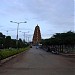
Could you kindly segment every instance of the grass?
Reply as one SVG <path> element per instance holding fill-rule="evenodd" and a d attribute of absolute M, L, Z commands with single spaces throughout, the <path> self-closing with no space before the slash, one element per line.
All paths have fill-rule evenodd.
<path fill-rule="evenodd" d="M 0 51 L 0 60 L 5 59 L 6 58 L 17 54 L 27 50 L 30 48 L 28 47 L 26 48 L 14 49 L 4 49 Z"/>

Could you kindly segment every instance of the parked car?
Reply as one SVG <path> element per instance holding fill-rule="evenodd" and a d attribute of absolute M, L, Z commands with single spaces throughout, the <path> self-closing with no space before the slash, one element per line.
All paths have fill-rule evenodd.
<path fill-rule="evenodd" d="M 48 46 L 47 48 L 47 52 L 50 52 L 54 54 L 59 54 L 59 52 L 56 47 L 52 47 Z"/>
<path fill-rule="evenodd" d="M 58 52 L 57 48 L 52 48 L 51 51 L 53 54 L 59 54 L 59 50 Z"/>

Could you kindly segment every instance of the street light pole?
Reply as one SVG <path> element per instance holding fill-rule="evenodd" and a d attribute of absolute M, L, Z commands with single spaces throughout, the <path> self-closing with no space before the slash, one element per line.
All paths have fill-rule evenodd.
<path fill-rule="evenodd" d="M 8 37 L 8 30 L 6 30 L 7 34 Z"/>
<path fill-rule="evenodd" d="M 18 24 L 17 29 L 17 35 L 16 40 L 17 38 L 16 44 L 18 49 L 18 36 L 19 24 L 22 23 L 27 23 L 27 21 L 23 22 L 19 22 L 9 21 L 12 23 L 17 23 Z"/>
<path fill-rule="evenodd" d="M 24 41 L 27 41 L 25 40 L 26 34 L 27 33 L 29 33 L 29 31 L 27 32 L 21 32 L 24 33 Z"/>
<path fill-rule="evenodd" d="M 18 24 L 17 29 L 17 37 L 16 38 L 18 42 L 18 35 L 19 23 L 16 24 Z"/>

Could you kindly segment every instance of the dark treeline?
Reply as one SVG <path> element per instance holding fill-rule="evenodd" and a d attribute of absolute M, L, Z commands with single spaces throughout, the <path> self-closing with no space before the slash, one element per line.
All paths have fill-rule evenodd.
<path fill-rule="evenodd" d="M 18 43 L 17 45 L 17 40 L 15 39 L 11 39 L 11 36 L 7 36 L 3 35 L 0 31 L 0 49 L 9 48 L 18 48 L 16 47 L 21 48 L 28 46 L 28 44 L 25 44 L 25 41 L 23 41 L 20 39 L 19 38 Z"/>
<path fill-rule="evenodd" d="M 54 34 L 51 38 L 47 39 L 42 39 L 41 43 L 42 43 L 43 46 L 61 46 L 63 49 L 63 45 L 66 49 L 68 46 L 68 49 L 73 48 L 74 48 L 75 44 L 75 33 L 70 31 L 69 31 L 65 33 L 58 33 Z"/>
<path fill-rule="evenodd" d="M 75 33 L 70 31 L 66 33 L 58 33 L 54 34 L 51 38 L 47 39 L 43 39 L 42 42 L 42 44 L 49 45 L 53 44 L 54 45 L 61 45 L 59 44 L 63 45 L 61 44 L 68 45 L 74 45 L 75 43 Z"/>

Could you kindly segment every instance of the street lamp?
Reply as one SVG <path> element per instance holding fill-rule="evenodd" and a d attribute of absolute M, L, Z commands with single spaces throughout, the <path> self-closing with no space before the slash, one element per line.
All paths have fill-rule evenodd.
<path fill-rule="evenodd" d="M 28 35 L 28 42 L 31 41 L 29 40 L 32 35 Z"/>
<path fill-rule="evenodd" d="M 24 41 L 26 41 L 25 39 L 26 33 L 29 33 L 29 30 L 28 32 L 24 32 L 20 31 L 20 32 L 24 33 Z M 26 42 L 24 42 L 24 43 L 25 43 Z"/>
<path fill-rule="evenodd" d="M 8 30 L 6 30 L 7 34 L 8 37 Z"/>
<path fill-rule="evenodd" d="M 18 24 L 17 29 L 17 39 L 16 37 L 17 41 L 16 43 L 17 45 L 18 48 L 18 34 L 19 24 L 22 23 L 27 23 L 27 21 L 23 22 L 19 22 L 9 21 L 12 23 L 17 23 Z"/>

